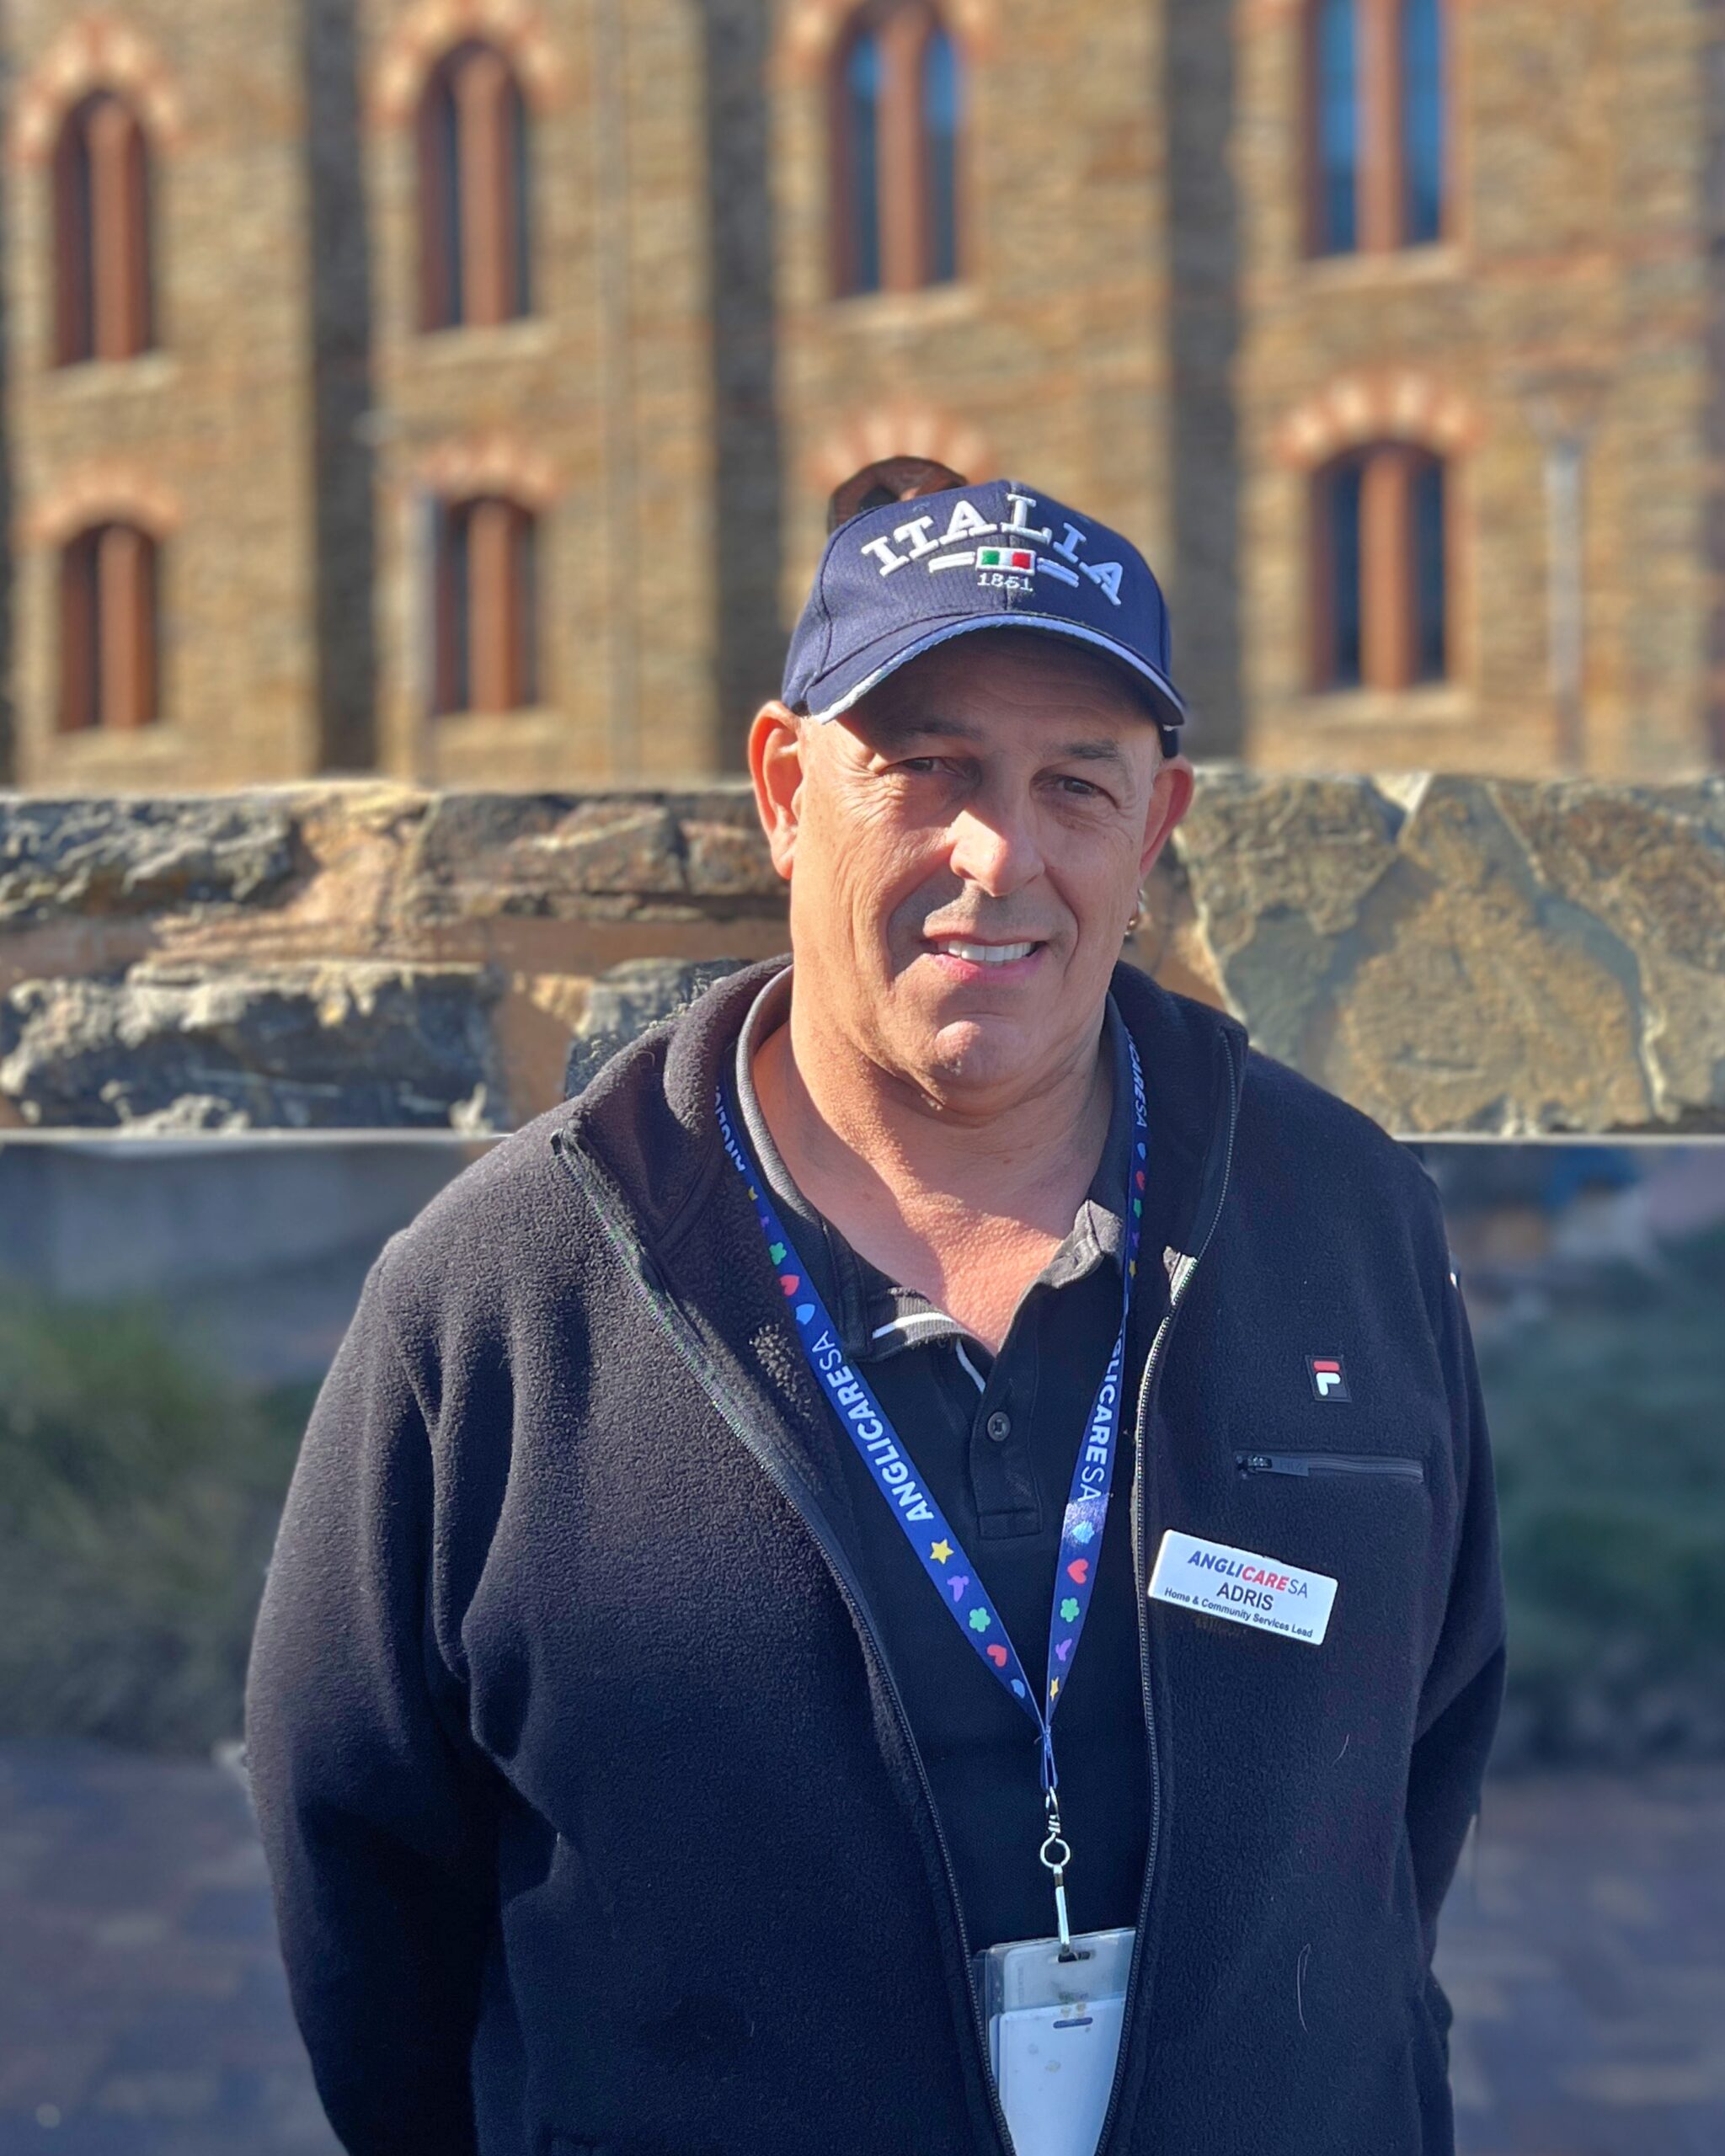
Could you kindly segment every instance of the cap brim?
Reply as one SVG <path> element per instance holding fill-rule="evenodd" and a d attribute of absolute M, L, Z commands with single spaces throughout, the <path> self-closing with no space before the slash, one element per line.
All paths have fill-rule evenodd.
<path fill-rule="evenodd" d="M 1175 728 L 1183 725 L 1187 715 L 1184 702 L 1169 680 L 1131 648 L 1101 632 L 1065 618 L 1015 611 L 981 616 L 968 616 L 926 632 L 898 648 L 832 701 L 807 714 L 813 722 L 823 724 L 844 714 L 874 687 L 908 662 L 938 645 L 977 631 L 1023 628 L 1062 637 L 1103 651 L 1144 681 L 1151 691 L 1159 725 Z"/>

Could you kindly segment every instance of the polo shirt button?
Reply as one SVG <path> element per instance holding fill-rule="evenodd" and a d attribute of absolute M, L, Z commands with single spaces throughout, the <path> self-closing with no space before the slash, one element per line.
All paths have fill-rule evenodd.
<path fill-rule="evenodd" d="M 1003 1412 L 996 1411 L 988 1417 L 985 1425 L 986 1433 L 991 1439 L 997 1443 L 1002 1443 L 1011 1435 L 1012 1425 L 1011 1417 Z"/>

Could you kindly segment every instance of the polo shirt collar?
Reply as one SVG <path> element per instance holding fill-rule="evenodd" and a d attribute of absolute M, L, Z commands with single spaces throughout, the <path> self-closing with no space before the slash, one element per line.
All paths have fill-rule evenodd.
<path fill-rule="evenodd" d="M 752 1056 L 761 1043 L 788 1016 L 792 969 L 788 964 L 766 981 L 753 1000 L 737 1040 L 734 1060 L 736 1097 L 756 1161 L 790 1230 L 793 1241 L 834 1321 L 847 1358 L 870 1363 L 943 1338 L 962 1342 L 971 1338 L 957 1321 L 918 1292 L 893 1280 L 851 1247 L 842 1234 L 814 1209 L 795 1184 L 767 1129 L 752 1080 Z M 1133 1141 L 1130 1060 L 1126 1027 L 1111 993 L 1104 1004 L 1104 1042 L 1113 1064 L 1113 1095 L 1109 1123 L 1097 1171 L 1068 1233 L 1028 1290 L 1065 1288 L 1105 1263 L 1119 1269 L 1125 1238 L 1124 1216 Z"/>

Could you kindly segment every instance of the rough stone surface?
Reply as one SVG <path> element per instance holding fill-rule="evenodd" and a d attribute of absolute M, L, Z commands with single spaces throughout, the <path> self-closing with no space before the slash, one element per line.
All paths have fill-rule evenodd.
<path fill-rule="evenodd" d="M 291 824 L 282 808 L 261 798 L 244 796 L 202 801 L 155 798 L 38 800 L 0 798 L 0 926 L 39 921 L 56 915 L 142 913 L 178 904 L 256 903 L 271 899 L 291 879 L 295 864 Z"/>
<path fill-rule="evenodd" d="M 622 1038 L 677 1006 L 720 969 L 785 948 L 784 897 L 743 789 L 435 793 L 389 784 L 321 785 L 254 794 L 67 803 L 0 795 L 0 1128 L 8 1123 L 444 1124 L 500 1128 L 546 1108 Z M 1157 867 L 1132 955 L 1171 986 L 1235 1011 L 1258 1043 L 1402 1134 L 1725 1131 L 1725 778 L 1653 787 L 1429 776 L 1305 778 L 1223 767 L 1201 770 L 1195 804 Z"/>
<path fill-rule="evenodd" d="M 1222 993 L 1265 1050 L 1295 1065 L 1397 1129 L 1525 1132 L 1725 1127 L 1725 783 L 1627 789 L 1592 782 L 1546 784 L 1438 777 L 1399 782 L 1292 780 L 1236 773 L 1208 779 L 1176 841 Z"/>
<path fill-rule="evenodd" d="M 414 917 L 431 921 L 509 914 L 562 916 L 591 910 L 595 902 L 618 901 L 636 910 L 685 911 L 692 905 L 763 899 L 777 910 L 783 889 L 766 858 L 751 797 L 745 788 L 717 787 L 698 793 L 624 793 L 588 796 L 493 793 L 441 796 L 425 819 L 412 861 L 404 904 Z"/>
<path fill-rule="evenodd" d="M 119 979 L 24 982 L 0 1003 L 0 1089 L 34 1125 L 125 1125 L 141 1131 L 365 1126 L 491 1129 L 499 1091 L 486 1007 L 497 991 L 478 968 L 360 964 L 278 969 L 212 976 L 196 966 L 143 962 Z"/>

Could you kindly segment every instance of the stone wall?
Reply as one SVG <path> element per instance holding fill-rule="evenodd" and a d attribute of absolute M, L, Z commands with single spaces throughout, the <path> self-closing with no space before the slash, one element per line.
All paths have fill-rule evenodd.
<path fill-rule="evenodd" d="M 0 794 L 0 1128 L 505 1129 L 548 1106 L 612 1043 L 695 991 L 719 965 L 785 947 L 783 898 L 742 787 L 584 793 L 438 792 L 357 781 L 175 798 L 62 799 Z M 1153 879 L 1150 915 L 1130 953 L 1169 985 L 1235 1010 L 1261 1047 L 1349 1099 L 1399 1134 L 1725 1131 L 1725 779 L 1642 787 L 1440 776 L 1279 778 L 1225 766 L 1202 771 L 1197 802 Z"/>

